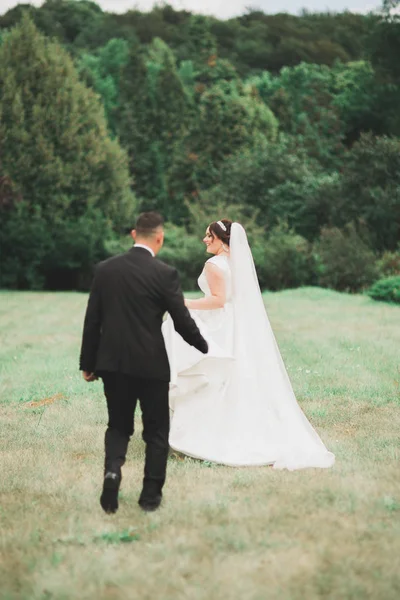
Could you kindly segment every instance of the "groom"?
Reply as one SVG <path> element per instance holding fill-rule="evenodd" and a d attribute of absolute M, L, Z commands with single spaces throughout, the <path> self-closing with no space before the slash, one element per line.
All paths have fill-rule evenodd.
<path fill-rule="evenodd" d="M 96 269 L 86 312 L 80 358 L 80 368 L 87 383 L 102 377 L 109 415 L 108 428 L 105 435 L 105 461 L 104 480 L 100 503 L 106 513 L 115 513 L 118 508 L 118 493 L 122 476 L 121 468 L 125 461 L 129 441 L 134 431 L 134 416 L 137 400 L 140 401 L 143 424 L 143 438 L 146 444 L 146 452 L 143 487 L 138 504 L 146 511 L 156 510 L 160 505 L 165 478 L 168 453 L 169 417 L 168 401 L 170 370 L 161 328 L 164 313 L 169 311 L 177 331 L 188 343 L 204 353 L 208 352 L 208 346 L 185 306 L 177 271 L 155 258 L 164 242 L 163 219 L 159 214 L 151 212 L 140 215 L 132 235 L 136 243 L 131 250 L 100 263 Z"/>

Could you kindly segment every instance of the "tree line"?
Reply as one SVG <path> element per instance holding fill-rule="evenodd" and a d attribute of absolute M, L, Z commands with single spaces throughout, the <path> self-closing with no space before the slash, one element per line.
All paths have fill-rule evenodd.
<path fill-rule="evenodd" d="M 193 286 L 204 258 L 200 239 L 209 220 L 225 217 L 241 220 L 248 228 L 261 284 L 271 289 L 313 284 L 354 291 L 364 288 L 380 276 L 400 272 L 400 70 L 397 58 L 400 48 L 400 21 L 388 11 L 377 15 L 330 14 L 266 15 L 256 10 L 226 22 L 161 5 L 148 13 L 132 10 L 123 15 L 109 14 L 91 1 L 48 0 L 39 8 L 21 4 L 0 17 L 0 208 L 1 261 L 0 286 L 15 288 L 86 289 L 93 263 L 128 246 L 126 234 L 139 210 L 157 209 L 167 218 L 167 242 L 163 258 L 179 267 L 186 287 Z"/>

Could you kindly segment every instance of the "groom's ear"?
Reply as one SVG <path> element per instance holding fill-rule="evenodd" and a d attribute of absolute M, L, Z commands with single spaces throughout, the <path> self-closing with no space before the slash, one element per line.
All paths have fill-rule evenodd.
<path fill-rule="evenodd" d="M 137 234 L 136 230 L 132 230 L 131 233 L 131 237 L 132 237 L 135 242 L 136 240 Z"/>
<path fill-rule="evenodd" d="M 164 242 L 164 230 L 162 229 L 157 235 L 157 241 L 160 246 L 162 246 Z"/>

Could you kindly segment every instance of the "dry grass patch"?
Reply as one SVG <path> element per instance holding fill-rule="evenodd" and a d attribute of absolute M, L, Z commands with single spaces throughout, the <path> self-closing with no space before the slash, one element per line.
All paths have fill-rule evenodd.
<path fill-rule="evenodd" d="M 400 581 L 396 561 L 400 551 L 400 480 L 398 476 L 400 413 L 398 349 L 400 345 L 399 308 L 375 303 L 361 296 L 350 297 L 314 288 L 266 295 L 266 303 L 299 400 L 330 449 L 337 454 L 337 465 L 329 471 L 277 472 L 270 468 L 232 469 L 171 455 L 163 508 L 153 515 L 143 514 L 136 504 L 141 484 L 144 448 L 140 436 L 140 419 L 125 468 L 120 510 L 114 518 L 102 514 L 98 501 L 101 484 L 103 441 L 106 412 L 100 384 L 86 385 L 76 370 L 81 326 L 86 297 L 80 294 L 1 294 L 0 323 L 1 402 L 0 407 L 1 478 L 0 491 L 0 597 L 9 600 L 141 599 L 248 600 L 376 599 L 397 600 L 400 596 Z"/>

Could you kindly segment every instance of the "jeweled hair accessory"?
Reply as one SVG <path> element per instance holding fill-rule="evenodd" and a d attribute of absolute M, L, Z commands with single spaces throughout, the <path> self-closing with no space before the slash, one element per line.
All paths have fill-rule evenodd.
<path fill-rule="evenodd" d="M 216 223 L 220 226 L 222 230 L 226 232 L 227 231 L 227 227 L 225 225 L 222 221 L 219 221 Z"/>

